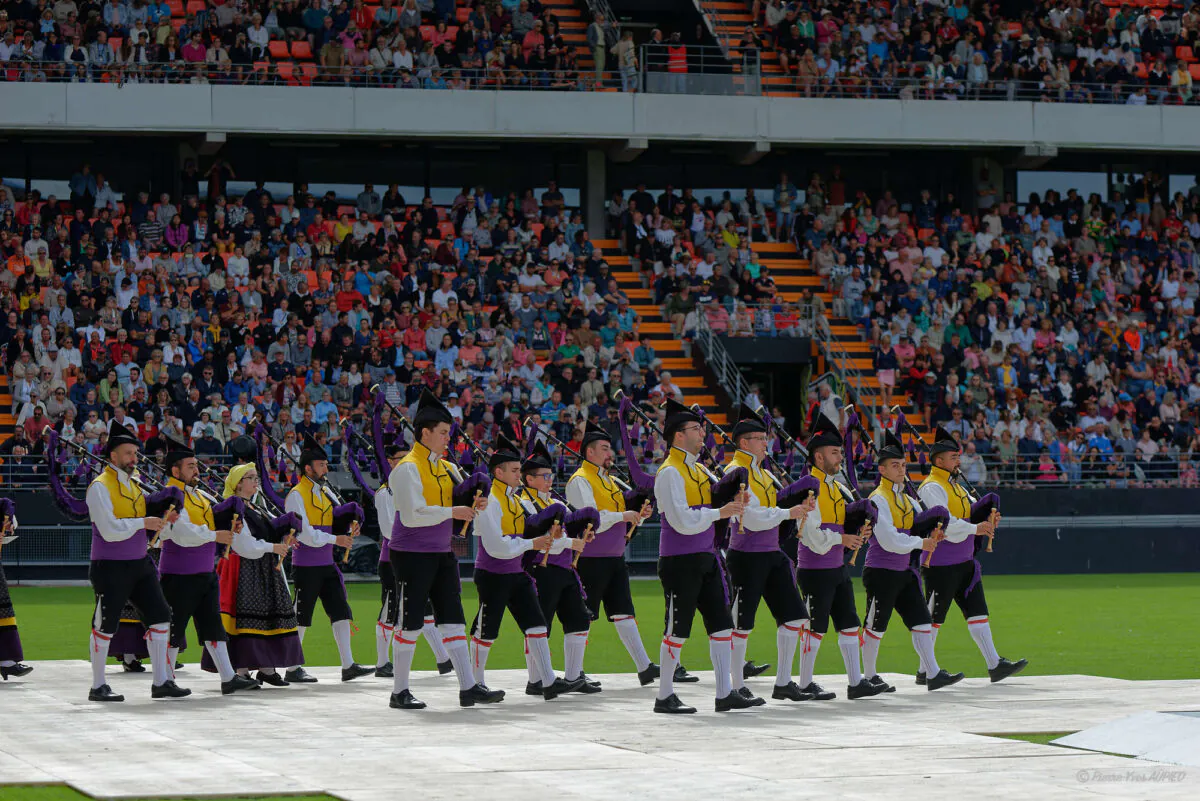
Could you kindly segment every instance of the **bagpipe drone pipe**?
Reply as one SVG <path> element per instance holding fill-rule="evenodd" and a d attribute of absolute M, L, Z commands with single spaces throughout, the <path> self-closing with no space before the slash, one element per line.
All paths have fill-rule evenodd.
<path fill-rule="evenodd" d="M 719 480 L 710 485 L 711 500 L 710 504 L 711 508 L 719 509 L 737 498 L 741 493 L 745 491 L 748 483 L 748 471 L 742 466 L 730 466 Z M 715 530 L 715 536 L 714 540 L 718 548 L 722 549 L 728 546 L 731 530 L 731 518 L 718 519 L 714 524 Z"/>
<path fill-rule="evenodd" d="M 100 469 L 115 468 L 108 460 L 75 443 L 61 439 L 57 431 L 47 427 L 43 432 L 47 442 L 46 455 L 48 463 L 48 477 L 53 501 L 68 517 L 81 520 L 88 519 L 89 515 L 86 500 L 76 497 L 70 492 L 63 474 L 63 466 L 68 460 L 63 451 L 72 450 L 93 467 Z M 184 495 L 181 489 L 166 484 L 152 477 L 135 472 L 129 479 L 143 492 L 145 503 L 145 517 L 164 517 L 172 511 L 182 510 L 184 506 Z"/>
<path fill-rule="evenodd" d="M 777 491 L 776 501 L 777 507 L 790 509 L 804 503 L 811 497 L 817 497 L 819 490 L 819 481 L 811 475 L 805 475 L 794 482 Z M 779 525 L 779 542 L 784 551 L 789 553 L 789 548 L 784 545 L 799 537 L 798 521 L 789 517 Z M 794 546 L 790 551 L 794 553 Z"/>

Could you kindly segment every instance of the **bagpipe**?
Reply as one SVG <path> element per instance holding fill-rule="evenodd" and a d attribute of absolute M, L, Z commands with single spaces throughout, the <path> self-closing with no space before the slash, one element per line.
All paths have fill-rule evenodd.
<path fill-rule="evenodd" d="M 940 532 L 944 531 L 949 522 L 950 516 L 947 508 L 940 506 L 934 506 L 916 513 L 910 530 L 910 535 L 923 539 L 932 536 L 941 539 Z M 925 557 L 924 565 L 929 566 L 933 551 L 928 551 Z M 918 559 L 921 551 L 912 552 Z"/>
<path fill-rule="evenodd" d="M 962 473 L 960 469 L 951 474 L 951 480 L 965 493 L 970 504 L 969 522 L 976 525 L 990 521 L 998 521 L 1000 514 L 1000 500 L 998 494 L 990 492 L 983 495 Z M 915 448 L 919 453 L 919 460 L 922 467 L 929 458 L 929 448 L 922 435 L 907 419 L 902 409 L 898 405 L 892 407 L 891 412 L 896 415 L 899 428 L 911 437 L 908 446 L 910 454 Z M 974 552 L 978 553 L 981 549 L 989 553 L 993 550 L 994 530 L 986 536 L 986 546 L 977 537 L 974 546 Z M 910 490 L 911 494 L 915 495 L 915 490 Z"/>
<path fill-rule="evenodd" d="M 375 498 L 376 486 L 366 479 L 360 461 L 365 459 L 367 463 L 366 468 L 367 472 L 381 471 L 382 481 L 386 483 L 388 476 L 386 456 L 382 467 L 371 455 L 373 451 L 378 452 L 374 441 L 369 440 L 355 428 L 348 417 L 339 421 L 343 432 L 343 441 L 349 469 L 357 485 L 367 498 Z"/>
<path fill-rule="evenodd" d="M 854 434 L 859 433 L 860 439 L 871 452 L 872 457 L 875 453 L 875 443 L 862 425 L 852 404 L 843 408 L 843 413 L 849 412 L 843 437 L 844 459 L 841 469 L 847 480 L 853 499 L 847 504 L 844 518 L 843 531 L 858 534 L 867 523 L 874 525 L 877 519 L 877 509 L 871 501 L 862 497 L 858 487 L 858 479 L 855 463 Z M 850 565 L 855 565 L 861 546 L 851 552 Z"/>
<path fill-rule="evenodd" d="M 781 474 L 790 476 L 794 465 L 794 461 L 796 454 L 800 456 L 804 465 L 801 473 L 806 475 L 808 471 L 809 454 L 806 448 L 787 433 L 775 420 L 761 403 L 755 411 L 771 433 L 776 437 L 777 446 L 781 451 L 786 448 L 787 454 L 782 465 L 768 452 L 768 464 Z"/>
<path fill-rule="evenodd" d="M 261 479 L 262 494 L 279 510 L 286 509 L 286 499 L 277 492 L 266 468 L 269 449 L 292 463 L 297 475 L 302 475 L 302 471 L 297 461 L 268 434 L 260 423 L 255 429 L 253 437 L 256 443 L 256 467 Z M 335 489 L 324 480 L 312 481 L 333 504 L 331 529 L 334 536 L 357 536 L 365 517 L 362 507 L 356 502 L 346 502 Z M 342 560 L 343 565 L 349 561 L 350 548 L 346 547 Z"/>
<path fill-rule="evenodd" d="M 82 460 L 73 477 L 90 480 L 90 474 L 110 468 L 120 473 L 109 460 L 76 443 L 61 438 L 56 430 L 48 426 L 43 429 L 42 434 L 46 441 L 46 456 L 48 464 L 48 476 L 53 501 L 69 517 L 80 520 L 89 519 L 89 514 L 86 501 L 71 494 L 63 475 L 63 466 L 69 460 L 63 453 L 68 450 L 80 456 Z M 145 516 L 164 518 L 183 509 L 185 501 L 183 491 L 177 487 L 167 485 L 162 473 L 151 474 L 134 471 L 129 476 L 129 480 L 143 493 L 145 505 Z M 148 548 L 156 548 L 161 533 L 160 529 L 149 542 Z M 146 460 L 145 465 L 154 464 Z"/>
<path fill-rule="evenodd" d="M 622 416 L 620 433 L 627 460 L 627 472 L 622 473 L 615 467 L 609 471 L 608 477 L 622 492 L 626 510 L 636 510 L 645 515 L 648 510 L 652 510 L 654 476 L 643 470 L 632 455 L 632 447 L 629 442 L 628 432 Z M 526 417 L 524 424 L 531 434 L 526 440 L 532 442 L 533 437 L 540 435 L 559 448 L 558 466 L 557 471 L 561 473 L 565 472 L 565 457 L 568 453 L 582 464 L 585 460 L 581 453 L 544 428 L 531 423 L 531 418 Z M 632 538 L 639 524 L 631 523 L 627 527 L 626 542 Z M 592 530 L 597 531 L 599 527 L 598 513 Z M 590 535 L 584 538 L 591 540 Z"/>
<path fill-rule="evenodd" d="M 451 428 L 450 445 L 447 451 L 447 463 L 452 466 L 450 471 L 454 484 L 452 491 L 452 502 L 454 506 L 468 506 L 477 510 L 481 498 L 486 498 L 490 491 L 492 479 L 487 469 L 488 453 L 463 431 L 456 421 Z M 465 520 L 457 533 L 458 538 L 466 538 L 473 525 L 473 520 Z M 456 461 L 452 456 L 455 452 L 455 444 L 461 440 L 467 447 L 465 454 Z"/>

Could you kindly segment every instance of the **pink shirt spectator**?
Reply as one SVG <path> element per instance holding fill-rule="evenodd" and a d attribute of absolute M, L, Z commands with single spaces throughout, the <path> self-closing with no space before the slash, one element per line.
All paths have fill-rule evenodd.
<path fill-rule="evenodd" d="M 203 44 L 190 42 L 182 46 L 181 53 L 185 62 L 190 63 L 205 63 L 207 52 Z"/>

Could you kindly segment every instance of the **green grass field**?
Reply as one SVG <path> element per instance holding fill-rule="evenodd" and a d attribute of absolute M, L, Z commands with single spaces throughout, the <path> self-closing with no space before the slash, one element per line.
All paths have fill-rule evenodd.
<path fill-rule="evenodd" d="M 27 785 L 13 785 L 11 786 L 0 786 L 0 801 L 82 801 L 91 797 L 64 786 L 54 785 L 37 786 Z M 327 795 L 313 796 L 261 796 L 238 798 L 223 797 L 221 801 L 333 801 L 332 797 Z M 148 799 L 145 801 L 175 801 L 174 798 L 167 799 Z"/>
<path fill-rule="evenodd" d="M 1177 636 L 1194 628 L 1195 610 L 1200 607 L 1200 574 L 1140 574 L 1136 575 L 990 576 L 985 581 L 994 637 L 1001 655 L 1029 658 L 1028 674 L 1090 674 L 1129 679 L 1182 679 L 1200 676 L 1200 639 Z M 87 633 L 92 609 L 92 594 L 87 587 L 13 587 L 12 592 L 27 660 L 85 658 Z M 985 676 L 985 666 L 967 632 L 964 620 L 954 611 L 936 642 L 939 662 L 950 670 L 962 670 L 969 676 Z M 378 612 L 378 584 L 351 584 L 350 595 L 360 629 L 353 641 L 356 659 L 364 664 L 374 662 L 374 621 Z M 601 620 L 593 627 L 585 666 L 590 673 L 622 672 L 633 668 L 610 623 Z M 663 618 L 663 599 L 657 581 L 635 581 L 633 587 L 643 639 L 652 659 L 656 659 Z M 894 617 L 880 657 L 881 672 L 915 672 L 916 660 L 903 625 Z M 489 668 L 524 668 L 522 639 L 509 618 L 489 659 Z M 307 634 L 304 645 L 308 665 L 337 664 L 331 632 L 317 611 L 316 624 Z M 758 661 L 775 662 L 775 627 L 763 607 L 748 652 Z M 698 618 L 684 654 L 684 663 L 695 670 L 709 670 L 707 644 Z M 827 646 L 819 654 L 817 673 L 841 673 L 839 650 Z M 418 645 L 415 669 L 433 669 L 434 663 L 428 647 Z M 464 607 L 469 619 L 476 610 L 474 586 L 468 581 L 464 583 Z M 557 666 L 561 657 L 561 631 L 557 628 L 551 644 Z M 193 646 L 181 659 L 188 664 L 199 661 L 192 634 Z M 859 584 L 859 611 L 865 606 Z"/>

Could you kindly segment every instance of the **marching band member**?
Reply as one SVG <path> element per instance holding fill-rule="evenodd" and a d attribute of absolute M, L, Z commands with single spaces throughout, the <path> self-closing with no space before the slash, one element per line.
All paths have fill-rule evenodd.
<path fill-rule="evenodd" d="M 645 687 L 659 677 L 659 667 L 649 660 L 637 626 L 625 555 L 627 526 L 640 524 L 651 511 L 626 510 L 622 489 L 609 474 L 615 460 L 611 438 L 605 430 L 588 421 L 580 447 L 584 459 L 565 487 L 567 500 L 575 509 L 590 507 L 599 510 L 600 525 L 593 540 L 586 545 L 578 562 L 578 572 L 583 582 L 586 600 L 592 620 L 599 619 L 601 603 L 609 620 L 614 624 L 619 637 L 635 664 L 641 684 Z M 683 672 L 676 681 L 693 682 L 699 679 Z"/>
<path fill-rule="evenodd" d="M 237 675 L 230 661 L 226 634 L 221 620 L 218 579 L 214 569 L 217 545 L 232 545 L 234 537 L 231 529 L 216 530 L 212 505 L 197 489 L 200 470 L 193 450 L 173 440 L 164 461 L 169 477 L 168 484 L 182 491 L 184 498 L 184 514 L 164 528 L 162 535 L 162 553 L 159 565 L 161 587 L 171 610 L 171 635 L 167 653 L 172 679 L 176 658 L 185 641 L 188 621 L 193 621 L 197 636 L 220 674 L 222 694 L 231 694 L 240 690 L 260 689 L 258 683 L 247 677 Z"/>
<path fill-rule="evenodd" d="M 711 479 L 695 464 L 705 438 L 704 422 L 696 413 L 673 400 L 667 400 L 664 433 L 671 450 L 655 476 L 654 493 L 662 520 L 658 571 L 667 607 L 664 637 L 660 651 L 661 675 L 654 711 L 661 713 L 694 713 L 696 708 L 685 705 L 673 690 L 675 668 L 697 611 L 702 615 L 709 639 L 716 686 L 715 709 L 720 712 L 762 705 L 764 700 L 732 691 L 732 622 L 722 572 L 716 553 L 715 521 L 742 515 L 745 505 L 740 496 L 719 509 L 711 508 Z"/>
<path fill-rule="evenodd" d="M 949 510 L 950 520 L 945 532 L 945 539 L 932 554 L 929 567 L 924 568 L 926 601 L 932 617 L 932 638 L 935 643 L 939 629 L 945 621 L 952 601 L 957 604 L 967 622 L 970 633 L 986 662 L 991 683 L 998 682 L 1023 670 L 1028 663 L 1024 658 L 1014 662 L 999 656 L 993 643 L 979 565 L 975 557 L 975 537 L 992 535 L 998 515 L 994 513 L 987 521 L 971 524 L 971 496 L 955 479 L 961 459 L 961 449 L 957 440 L 939 425 L 930 452 L 931 471 L 917 491 L 925 507 L 942 506 Z M 917 675 L 917 684 L 926 683 L 929 673 L 923 672 Z"/>
<path fill-rule="evenodd" d="M 287 529 L 276 528 L 255 503 L 259 495 L 259 477 L 254 463 L 242 463 L 231 468 L 224 482 L 224 496 L 240 498 L 245 502 L 245 526 L 234 534 L 232 552 L 220 561 L 222 622 L 229 639 L 228 649 L 231 663 L 240 675 L 248 677 L 250 669 L 257 668 L 257 683 L 288 687 L 289 682 L 275 669 L 304 663 L 296 615 L 282 567 L 282 560 L 290 548 Z"/>
<path fill-rule="evenodd" d="M 585 540 L 568 538 L 557 540 L 547 559 L 535 556 L 533 574 L 535 579 L 538 598 L 548 631 L 552 628 L 555 615 L 561 621 L 564 633 L 564 676 L 568 683 L 583 677 L 583 664 L 591 621 L 580 578 L 572 564 L 574 554 L 585 547 Z M 532 515 L 556 502 L 551 493 L 554 477 L 551 457 L 542 441 L 538 440 L 520 468 L 524 487 L 519 496 L 527 514 Z M 542 694 L 541 680 L 535 678 L 536 665 L 529 659 L 530 679 L 526 694 Z M 600 683 L 585 681 L 574 691 L 587 694 L 600 692 Z"/>
<path fill-rule="evenodd" d="M 0 676 L 5 682 L 10 676 L 21 677 L 27 675 L 34 669 L 30 666 L 22 664 L 23 652 L 14 609 L 2 565 L 0 565 Z M 4 497 L 0 502 L 0 538 L 5 538 L 14 534 L 17 525 L 14 502 L 10 499 Z"/>
<path fill-rule="evenodd" d="M 867 609 L 863 630 L 863 673 L 872 684 L 885 687 L 886 693 L 895 690 L 877 674 L 877 656 L 893 610 L 897 612 L 910 632 L 913 646 L 920 660 L 922 671 L 928 675 L 927 690 L 935 690 L 962 681 L 963 673 L 952 674 L 939 667 L 935 656 L 930 613 L 925 604 L 916 563 L 922 554 L 934 551 L 939 540 L 936 535 L 921 537 L 914 534 L 921 511 L 920 501 L 909 497 L 905 490 L 908 469 L 902 442 L 888 429 L 884 435 L 883 447 L 877 451 L 880 482 L 868 498 L 876 506 L 877 516 L 865 560 L 862 578 L 867 597 Z M 945 508 L 932 507 L 923 514 L 937 517 L 941 526 L 946 514 Z"/>
<path fill-rule="evenodd" d="M 141 444 L 135 435 L 120 425 L 113 425 L 104 451 L 109 463 L 91 483 L 86 494 L 86 503 L 92 526 L 90 580 L 97 600 L 88 644 L 93 678 L 88 700 L 100 702 L 121 702 L 125 696 L 114 693 L 103 677 L 109 642 L 117 630 L 121 612 L 127 600 L 132 600 L 148 621 L 147 630 L 148 649 L 153 673 L 152 698 L 176 698 L 190 695 L 190 690 L 178 687 L 172 678 L 167 653 L 170 628 L 170 610 L 159 582 L 155 564 L 147 553 L 150 537 L 176 518 L 177 512 L 172 512 L 165 518 L 146 515 L 146 498 L 133 476 Z"/>
<path fill-rule="evenodd" d="M 505 694 L 475 683 L 468 647 L 457 559 L 450 544 L 457 521 L 470 521 L 489 504 L 485 497 L 475 506 L 454 506 L 455 465 L 441 458 L 448 447 L 453 419 L 448 409 L 426 389 L 420 398 L 412 426 L 417 442 L 389 476 L 389 488 L 396 504 L 395 523 L 389 545 L 391 562 L 397 583 L 399 622 L 393 641 L 394 688 L 388 705 L 400 709 L 423 709 L 427 705 L 413 696 L 409 688 L 410 672 L 416 641 L 423 628 L 426 604 L 432 602 L 435 621 L 460 684 L 460 706 L 500 702 Z"/>
<path fill-rule="evenodd" d="M 488 506 L 475 519 L 476 532 L 481 539 L 476 558 L 474 580 L 478 588 L 479 610 L 471 629 L 475 684 L 486 687 L 485 671 L 488 654 L 499 632 L 505 609 L 509 610 L 525 636 L 526 647 L 536 668 L 544 699 L 550 700 L 563 693 L 577 690 L 585 682 L 581 676 L 569 682 L 555 677 L 548 642 L 548 629 L 540 606 L 534 581 L 524 568 L 523 555 L 530 551 L 561 551 L 567 542 L 550 532 L 527 538 L 526 531 L 537 516 L 546 521 L 532 533 L 548 527 L 554 516 L 565 513 L 565 507 L 554 505 L 527 517 L 519 498 L 521 467 L 521 449 L 501 433 L 488 465 L 492 480 Z"/>
<path fill-rule="evenodd" d="M 753 628 L 760 600 L 765 601 L 777 625 L 777 672 L 772 699 L 802 701 L 810 698 L 792 679 L 792 669 L 799 637 L 808 625 L 808 612 L 798 590 L 791 562 L 780 548 L 779 525 L 787 519 L 803 520 L 817 505 L 814 497 L 787 509 L 777 506 L 778 491 L 782 488 L 762 465 L 768 446 L 766 426 L 755 412 L 742 403 L 739 417 L 730 434 L 737 448 L 729 464 L 730 468 L 740 467 L 746 469 L 749 491 L 745 510 L 730 538 L 727 565 L 732 584 L 734 629 L 732 633 L 733 665 L 744 666 L 748 639 Z M 742 670 L 735 668 L 732 673 L 733 689 L 749 697 Z"/>
<path fill-rule="evenodd" d="M 860 623 L 856 610 L 853 585 L 845 564 L 844 549 L 858 549 L 870 534 L 869 520 L 856 531 L 847 530 L 847 507 L 853 500 L 853 494 L 834 478 L 844 459 L 842 436 L 834 424 L 822 414 L 817 419 L 808 447 L 812 476 L 820 482 L 817 506 L 813 514 L 809 514 L 800 530 L 798 553 L 798 580 L 811 617 L 810 629 L 801 655 L 801 690 L 816 700 L 832 700 L 836 694 L 827 691 L 813 680 L 816 657 L 831 618 L 838 632 L 839 645 L 849 681 L 848 696 L 851 700 L 879 695 L 884 689 L 867 681 L 861 674 L 858 632 Z"/>
<path fill-rule="evenodd" d="M 375 492 L 374 503 L 381 536 L 378 568 L 381 587 L 381 609 L 376 625 L 377 657 L 375 671 L 375 677 L 394 678 L 394 671 L 389 654 L 398 618 L 395 575 L 391 565 L 389 543 L 395 520 L 395 503 L 385 475 L 383 483 Z M 434 652 L 439 673 L 444 675 L 454 670 L 434 621 L 431 608 L 427 608 L 421 633 Z M 390 472 L 400 463 L 407 451 L 402 445 L 395 444 L 386 447 L 386 458 Z"/>
<path fill-rule="evenodd" d="M 298 633 L 302 644 L 306 629 L 310 627 L 318 599 L 330 620 L 341 664 L 341 681 L 346 682 L 374 672 L 373 668 L 354 663 L 351 645 L 351 622 L 353 617 L 341 572 L 334 560 L 333 547 L 350 548 L 354 538 L 349 535 L 335 536 L 333 532 L 335 504 L 324 486 L 324 480 L 329 471 L 327 453 L 319 443 L 307 436 L 299 461 L 302 477 L 286 497 L 285 510 L 296 514 L 303 524 L 298 534 L 299 545 L 292 558 Z M 290 682 L 310 683 L 317 681 L 298 664 L 286 671 L 285 679 Z"/>

